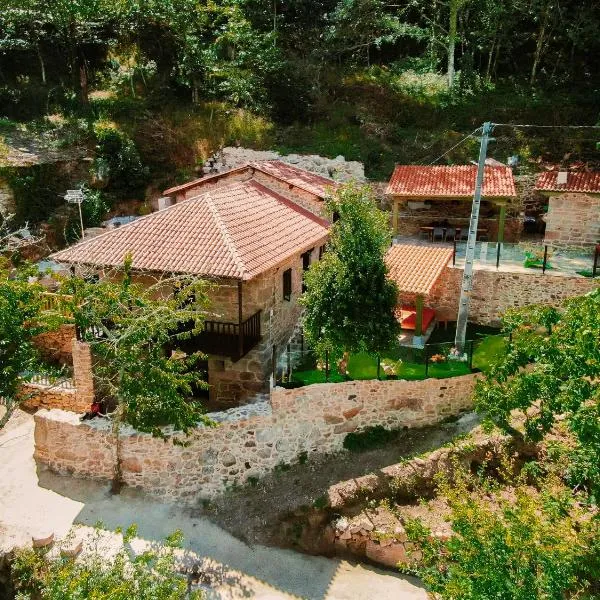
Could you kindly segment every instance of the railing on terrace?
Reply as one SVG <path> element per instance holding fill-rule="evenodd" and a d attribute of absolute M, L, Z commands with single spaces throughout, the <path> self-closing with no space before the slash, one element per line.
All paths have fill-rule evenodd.
<path fill-rule="evenodd" d="M 72 313 L 67 304 L 74 299 L 69 295 L 59 294 L 48 292 L 41 292 L 42 306 L 42 311 L 47 312 L 51 312 L 60 314 L 66 317 L 71 317 Z"/>
<path fill-rule="evenodd" d="M 177 348 L 189 353 L 197 351 L 218 356 L 228 357 L 235 361 L 240 359 L 259 343 L 261 336 L 261 312 L 260 310 L 240 324 L 231 322 L 205 321 L 203 329 L 200 333 L 193 335 L 188 339 L 177 341 Z M 180 332 L 189 331 L 194 325 L 189 323 L 181 325 Z"/>
<path fill-rule="evenodd" d="M 508 243 L 486 242 L 476 242 L 475 261 L 475 266 L 479 269 L 495 268 L 515 272 L 537 272 L 545 274 L 554 274 L 577 275 L 587 277 L 600 277 L 600 245 L 588 249 L 571 248 L 561 249 L 538 243 Z M 453 244 L 454 250 L 453 265 L 460 267 L 464 266 L 466 242 L 456 241 Z"/>

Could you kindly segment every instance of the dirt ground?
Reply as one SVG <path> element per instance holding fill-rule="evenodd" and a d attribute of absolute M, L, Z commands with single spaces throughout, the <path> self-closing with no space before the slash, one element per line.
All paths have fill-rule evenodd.
<path fill-rule="evenodd" d="M 233 490 L 212 502 L 204 502 L 190 512 L 194 515 L 203 516 L 247 543 L 275 546 L 285 546 L 290 543 L 282 535 L 281 520 L 298 509 L 312 506 L 322 498 L 330 486 L 336 483 L 357 477 L 399 462 L 402 458 L 411 457 L 439 447 L 459 435 L 467 433 L 478 424 L 476 415 L 469 413 L 456 420 L 432 427 L 401 431 L 399 437 L 384 447 L 357 453 L 343 453 L 312 459 L 303 464 L 298 463 L 276 471 L 255 483 Z"/>

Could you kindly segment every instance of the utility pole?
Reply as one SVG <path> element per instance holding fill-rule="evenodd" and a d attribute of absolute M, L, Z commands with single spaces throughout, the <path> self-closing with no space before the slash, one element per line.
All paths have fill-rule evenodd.
<path fill-rule="evenodd" d="M 460 296 L 455 341 L 456 348 L 462 353 L 465 347 L 470 297 L 473 285 L 473 269 L 481 198 L 484 175 L 484 170 L 488 143 L 493 126 L 490 121 L 483 124 L 474 195 L 472 206 L 465 259 L 465 263 Z"/>

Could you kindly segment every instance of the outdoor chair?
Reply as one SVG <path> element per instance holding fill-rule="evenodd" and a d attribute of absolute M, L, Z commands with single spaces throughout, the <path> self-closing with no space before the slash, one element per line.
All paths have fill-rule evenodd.
<path fill-rule="evenodd" d="M 433 230 L 432 237 L 432 241 L 434 241 L 435 242 L 438 237 L 440 241 L 444 241 L 444 229 L 441 227 L 435 227 Z"/>
<path fill-rule="evenodd" d="M 445 234 L 445 240 L 448 241 L 453 241 L 456 237 L 456 230 L 454 227 L 450 227 L 446 229 Z"/>

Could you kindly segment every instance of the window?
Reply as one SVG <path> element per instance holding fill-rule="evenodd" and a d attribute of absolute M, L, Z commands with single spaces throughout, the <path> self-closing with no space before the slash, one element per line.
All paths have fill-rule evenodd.
<path fill-rule="evenodd" d="M 283 271 L 283 299 L 289 301 L 291 300 L 292 288 L 292 268 Z"/>
<path fill-rule="evenodd" d="M 309 269 L 310 265 L 311 254 L 314 249 L 314 248 L 302 254 L 302 260 L 303 272 L 305 272 Z M 303 278 L 302 287 L 302 292 L 303 294 L 306 290 L 306 286 Z"/>

